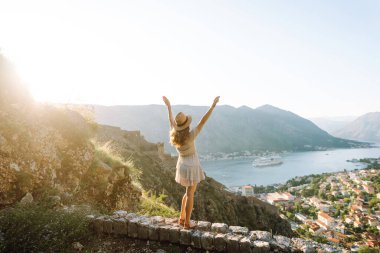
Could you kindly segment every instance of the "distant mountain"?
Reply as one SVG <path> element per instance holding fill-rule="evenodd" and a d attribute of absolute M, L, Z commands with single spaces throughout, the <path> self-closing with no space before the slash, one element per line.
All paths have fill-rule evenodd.
<path fill-rule="evenodd" d="M 361 145 L 361 143 L 337 138 L 318 128 L 314 123 L 295 114 L 269 105 L 265 105 L 255 109 L 244 106 L 237 108 L 225 105 L 217 107 L 197 140 L 197 148 L 200 153 L 235 152 L 250 150 L 269 150 L 273 151 L 288 150 L 296 151 L 315 150 L 323 148 L 347 148 Z M 164 142 L 166 150 L 174 152 L 169 143 L 169 125 L 166 107 L 162 105 L 124 106 L 99 106 L 94 106 L 97 123 L 117 126 L 127 130 L 140 130 L 147 140 L 153 142 Z M 209 107 L 200 106 L 177 105 L 172 107 L 174 115 L 180 111 L 193 116 L 193 128 Z"/>
<path fill-rule="evenodd" d="M 380 112 L 371 112 L 361 116 L 343 128 L 339 130 L 334 132 L 335 135 L 340 137 L 345 138 L 356 140 L 365 141 L 380 142 Z"/>
<path fill-rule="evenodd" d="M 347 148 L 361 145 L 361 143 L 346 140 L 333 137 L 326 132 L 317 127 L 314 123 L 291 112 L 282 110 L 270 105 L 265 105 L 255 109 L 245 106 L 235 108 L 231 106 L 224 105 L 216 107 L 213 114 L 200 135 L 200 137 L 197 141 L 197 148 L 200 153 L 210 153 L 223 152 L 228 153 L 249 150 L 269 150 L 273 151 L 286 150 L 296 151 L 313 150 L 328 148 Z M 162 105 L 124 106 L 98 106 L 94 106 L 96 118 L 98 123 L 120 127 L 127 130 L 140 130 L 147 140 L 154 142 L 164 142 L 168 151 L 175 152 L 169 145 L 169 125 L 166 107 Z M 209 107 L 200 106 L 176 105 L 172 107 L 174 115 L 180 111 L 193 116 L 193 128 Z"/>
<path fill-rule="evenodd" d="M 352 116 L 344 116 L 342 117 L 324 117 L 312 118 L 308 119 L 310 120 L 320 128 L 324 130 L 333 135 L 336 131 L 341 129 L 356 119 L 358 117 Z"/>

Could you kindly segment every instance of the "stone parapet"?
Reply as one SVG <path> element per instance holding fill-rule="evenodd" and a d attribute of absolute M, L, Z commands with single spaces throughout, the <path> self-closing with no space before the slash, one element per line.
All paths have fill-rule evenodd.
<path fill-rule="evenodd" d="M 182 246 L 189 246 L 202 251 L 241 253 L 263 253 L 276 252 L 280 253 L 301 252 L 309 253 L 324 252 L 341 252 L 342 250 L 328 245 L 315 243 L 316 242 L 299 238 L 290 238 L 279 235 L 273 235 L 266 231 L 249 231 L 247 227 L 233 226 L 229 226 L 223 223 L 212 223 L 205 221 L 194 221 L 197 226 L 193 229 L 185 229 L 178 224 L 178 219 L 174 218 L 165 218 L 158 216 L 140 216 L 136 214 L 123 211 L 116 211 L 112 216 L 98 216 L 90 215 L 86 217 L 91 221 L 91 228 L 98 234 L 103 234 L 128 237 L 143 240 L 148 240 L 162 242 L 166 242 Z"/>

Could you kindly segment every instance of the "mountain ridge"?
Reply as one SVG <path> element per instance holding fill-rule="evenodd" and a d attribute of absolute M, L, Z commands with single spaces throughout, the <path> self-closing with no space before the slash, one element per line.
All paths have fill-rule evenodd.
<path fill-rule="evenodd" d="M 276 151 L 303 151 L 333 148 L 346 148 L 357 147 L 364 144 L 354 141 L 346 140 L 334 137 L 318 127 L 312 122 L 297 115 L 290 111 L 286 111 L 271 105 L 264 105 L 254 109 L 247 106 L 242 106 L 237 108 L 227 105 L 221 105 L 216 107 L 213 114 L 201 133 L 202 137 L 197 140 L 197 149 L 201 154 L 222 152 L 227 153 L 243 151 L 263 151 L 267 150 Z M 167 112 L 165 105 L 113 106 L 92 105 L 96 121 L 101 124 L 116 126 L 126 130 L 134 130 L 139 129 L 148 140 L 154 142 L 164 142 L 167 152 L 175 153 L 174 149 L 169 145 L 169 126 Z M 208 106 L 172 105 L 174 114 L 181 111 L 193 117 L 192 127 L 198 122 L 207 110 Z"/>
<path fill-rule="evenodd" d="M 339 137 L 346 138 L 350 138 L 354 140 L 365 141 L 380 142 L 380 112 L 369 112 L 359 117 L 341 129 L 334 132 Z"/>

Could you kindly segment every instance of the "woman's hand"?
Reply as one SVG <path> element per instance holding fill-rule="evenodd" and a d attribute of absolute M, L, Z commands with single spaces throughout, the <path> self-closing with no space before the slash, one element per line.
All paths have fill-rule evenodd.
<path fill-rule="evenodd" d="M 164 102 L 166 105 L 166 106 L 170 107 L 170 102 L 166 96 L 164 96 L 162 97 Z"/>
<path fill-rule="evenodd" d="M 212 106 L 213 107 L 217 106 L 216 105 L 219 101 L 220 96 L 217 96 L 214 100 Z"/>

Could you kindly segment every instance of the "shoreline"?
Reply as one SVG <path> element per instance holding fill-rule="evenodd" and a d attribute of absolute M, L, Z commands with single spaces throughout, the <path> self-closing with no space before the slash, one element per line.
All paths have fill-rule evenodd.
<path fill-rule="evenodd" d="M 318 176 L 325 175 L 327 175 L 326 176 L 345 172 L 352 171 L 368 170 L 373 169 L 380 169 L 380 168 L 372 168 L 370 167 L 372 163 L 357 161 L 359 162 L 351 162 L 354 163 L 359 163 L 363 165 L 367 165 L 366 167 L 362 168 L 357 168 L 349 170 L 345 169 L 337 171 L 331 172 L 324 172 L 316 174 L 314 173 L 301 176 L 296 176 L 291 178 L 287 180 L 283 183 L 277 183 L 265 185 L 251 185 L 255 187 L 255 188 L 260 187 L 266 188 L 269 187 L 273 187 L 273 189 L 277 189 L 283 187 L 285 187 L 288 182 L 294 180 L 299 179 L 301 180 L 305 178 Z M 239 185 L 235 186 L 230 186 L 225 188 L 234 193 L 239 193 L 233 189 L 241 188 L 246 185 Z M 356 159 L 359 160 L 377 160 L 379 165 L 380 165 L 380 156 L 377 158 L 370 158 Z M 250 185 L 252 184 L 247 184 Z"/>
<path fill-rule="evenodd" d="M 220 153 L 199 154 L 200 161 L 224 161 L 242 159 L 254 159 L 259 157 L 271 155 L 292 154 L 298 153 L 317 152 L 321 152 L 341 150 L 364 149 L 380 148 L 380 143 L 374 142 L 367 142 L 371 145 L 359 147 L 336 148 L 330 148 L 310 150 L 298 150 L 296 151 L 292 150 L 274 151 L 243 151 L 227 153 L 220 152 Z M 239 153 L 244 153 L 249 152 L 251 155 L 233 155 Z"/>

